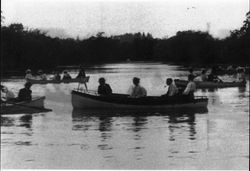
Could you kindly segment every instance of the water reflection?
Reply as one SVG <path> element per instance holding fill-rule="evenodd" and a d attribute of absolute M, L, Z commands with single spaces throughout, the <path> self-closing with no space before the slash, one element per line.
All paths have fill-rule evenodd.
<path fill-rule="evenodd" d="M 175 141 L 176 139 L 176 135 L 175 131 L 180 131 L 178 130 L 182 127 L 186 127 L 189 132 L 189 139 L 191 140 L 195 140 L 196 131 L 195 124 L 196 126 L 195 117 L 195 113 L 189 112 L 187 113 L 189 114 L 173 114 L 169 115 L 169 122 L 168 120 L 169 126 L 169 133 L 170 131 L 169 141 Z M 188 125 L 183 125 L 186 123 Z"/>
<path fill-rule="evenodd" d="M 11 126 L 10 127 L 16 126 L 19 127 L 23 127 L 31 129 L 32 124 L 32 120 L 33 116 L 28 114 L 27 115 L 17 116 L 19 117 L 11 116 L 1 116 L 1 126 L 7 127 Z"/>

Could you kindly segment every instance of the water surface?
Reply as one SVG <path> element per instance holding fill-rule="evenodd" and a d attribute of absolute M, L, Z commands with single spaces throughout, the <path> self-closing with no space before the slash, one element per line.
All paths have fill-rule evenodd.
<path fill-rule="evenodd" d="M 205 95 L 209 97 L 209 104 L 207 110 L 169 111 L 133 111 L 85 110 L 77 111 L 72 109 L 70 91 L 79 85 L 76 83 L 55 85 L 51 84 L 45 85 L 34 85 L 32 89 L 34 95 L 46 95 L 46 107 L 54 110 L 52 112 L 29 115 L 23 115 L 1 116 L 1 168 L 6 169 L 248 169 L 249 165 L 249 80 L 246 88 L 227 88 L 215 90 L 198 90 L 195 95 Z M 136 76 L 141 78 L 141 83 L 147 90 L 149 95 L 160 95 L 166 92 L 164 85 L 166 77 L 186 79 L 187 73 L 182 67 L 157 63 L 127 63 L 123 64 L 109 64 L 96 66 L 86 72 L 90 76 L 89 89 L 97 89 L 97 82 L 100 77 L 105 77 L 115 93 L 126 93 L 132 82 L 132 78 Z M 23 86 L 24 80 L 11 79 L 3 83 L 15 92 Z M 233 81 L 234 77 L 224 76 L 224 80 Z M 70 74 L 75 77 L 76 72 L 72 70 Z"/>

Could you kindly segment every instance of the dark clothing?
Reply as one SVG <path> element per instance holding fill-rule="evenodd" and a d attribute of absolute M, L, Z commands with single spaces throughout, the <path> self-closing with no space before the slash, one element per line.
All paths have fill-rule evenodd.
<path fill-rule="evenodd" d="M 86 76 L 85 71 L 84 70 L 80 70 L 80 71 L 76 78 L 85 78 Z"/>
<path fill-rule="evenodd" d="M 22 89 L 20 89 L 18 95 L 18 99 L 17 97 L 18 101 L 29 101 L 33 98 L 31 97 L 32 91 L 30 89 L 24 88 Z"/>
<path fill-rule="evenodd" d="M 54 80 L 60 81 L 61 80 L 61 76 L 59 75 L 55 75 Z"/>
<path fill-rule="evenodd" d="M 207 78 L 207 81 L 214 82 L 219 82 L 220 81 L 218 77 L 217 76 L 213 74 L 209 74 Z"/>
<path fill-rule="evenodd" d="M 104 85 L 99 85 L 98 90 L 98 94 L 103 95 L 108 95 L 112 94 L 112 90 L 110 86 L 108 85 L 110 84 L 102 84 Z"/>
<path fill-rule="evenodd" d="M 68 73 L 67 75 L 63 75 L 62 81 L 63 80 L 68 80 L 72 79 L 70 75 Z"/>

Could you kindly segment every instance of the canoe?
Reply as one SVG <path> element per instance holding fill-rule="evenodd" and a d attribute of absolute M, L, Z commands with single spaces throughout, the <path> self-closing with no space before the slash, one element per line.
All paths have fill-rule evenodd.
<path fill-rule="evenodd" d="M 171 108 L 192 107 L 207 107 L 208 102 L 208 98 L 203 96 L 197 97 L 194 99 L 190 99 L 184 96 L 176 97 L 168 97 L 150 96 L 139 98 L 131 98 L 127 95 L 123 94 L 114 94 L 107 96 L 99 96 L 101 95 L 87 93 L 75 90 L 71 91 L 72 96 L 71 101 L 74 109 L 98 109 L 96 108 L 103 109 L 118 109 L 141 109 L 139 110 L 146 109 L 167 109 Z"/>
<path fill-rule="evenodd" d="M 89 81 L 89 76 L 88 76 L 84 78 L 78 78 L 66 80 L 39 80 L 31 79 L 27 79 L 27 81 L 32 83 L 33 84 L 53 84 L 68 83 L 85 83 Z"/>
<path fill-rule="evenodd" d="M 51 110 L 45 108 L 44 105 L 45 96 L 41 96 L 43 97 L 34 97 L 31 101 L 15 102 L 11 102 L 1 103 L 1 109 L 0 111 L 1 115 L 4 114 L 13 114 L 30 113 L 35 113 L 51 111 Z"/>
<path fill-rule="evenodd" d="M 195 81 L 196 85 L 196 88 L 218 88 L 235 87 L 244 87 L 246 86 L 246 82 L 209 82 Z M 184 80 L 180 80 L 176 79 L 177 80 L 174 80 L 177 87 L 186 87 L 188 82 L 189 81 Z"/>

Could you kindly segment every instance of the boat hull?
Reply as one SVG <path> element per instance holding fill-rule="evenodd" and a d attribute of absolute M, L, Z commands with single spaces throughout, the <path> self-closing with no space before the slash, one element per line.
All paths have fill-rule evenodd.
<path fill-rule="evenodd" d="M 30 113 L 35 113 L 45 111 L 49 111 L 49 110 L 44 108 L 44 102 L 45 98 L 44 96 L 42 97 L 33 98 L 31 101 L 17 102 L 2 103 L 1 106 L 1 115 L 4 114 L 13 114 Z"/>
<path fill-rule="evenodd" d="M 203 107 L 207 107 L 208 101 L 208 99 L 206 98 L 183 102 L 169 103 L 164 102 L 164 100 L 159 97 L 147 97 L 140 99 L 136 99 L 125 97 L 125 96 L 119 99 L 117 98 L 110 97 L 112 99 L 108 101 L 109 97 L 104 97 L 90 95 L 83 93 L 75 91 L 72 91 L 72 104 L 74 109 L 127 109 L 137 109 L 141 110 L 150 109 L 163 109 L 184 108 L 197 107 L 201 108 Z"/>
<path fill-rule="evenodd" d="M 207 82 L 195 81 L 196 85 L 196 88 L 219 88 L 236 87 L 244 87 L 246 86 L 246 82 L 221 82 L 223 83 L 219 82 Z M 186 87 L 188 83 L 188 81 L 184 80 L 175 80 L 175 83 L 177 87 Z"/>
<path fill-rule="evenodd" d="M 84 83 L 88 82 L 90 77 L 89 76 L 84 78 L 80 78 L 65 80 L 38 80 L 28 79 L 27 81 L 32 83 L 33 84 L 53 84 L 68 83 Z"/>

